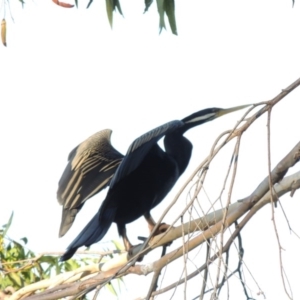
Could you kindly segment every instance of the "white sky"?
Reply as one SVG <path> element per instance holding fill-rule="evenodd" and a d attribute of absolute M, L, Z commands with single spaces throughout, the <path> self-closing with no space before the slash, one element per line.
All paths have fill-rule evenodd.
<path fill-rule="evenodd" d="M 79 1 L 80 8 L 68 10 L 58 7 L 50 1 L 28 2 L 22 11 L 18 2 L 12 4 L 13 23 L 6 8 L 8 48 L 0 46 L 0 68 L 1 198 L 0 225 L 5 224 L 13 209 L 15 214 L 10 236 L 16 239 L 29 237 L 29 247 L 36 252 L 48 250 L 63 251 L 93 215 L 105 196 L 105 192 L 94 197 L 80 214 L 70 232 L 63 239 L 57 239 L 61 210 L 56 200 L 57 183 L 66 164 L 68 154 L 76 145 L 95 132 L 105 128 L 113 129 L 112 144 L 123 153 L 135 138 L 156 126 L 174 119 L 180 119 L 203 108 L 215 106 L 227 107 L 271 99 L 299 77 L 300 57 L 299 29 L 300 25 L 300 12 L 298 0 L 292 10 L 292 0 L 248 1 L 213 0 L 209 1 L 176 0 L 176 14 L 179 37 L 173 36 L 168 29 L 158 36 L 158 21 L 155 2 L 147 14 L 143 15 L 143 1 L 136 1 L 134 8 L 129 0 L 121 2 L 125 18 L 115 15 L 114 30 L 110 29 L 106 16 L 104 2 L 95 1 L 87 11 L 83 1 Z M 280 279 L 278 251 L 272 223 L 270 207 L 265 207 L 244 230 L 245 261 L 268 299 L 286 299 Z M 266 117 L 262 117 L 245 136 L 241 150 L 240 165 L 235 194 L 237 199 L 247 196 L 267 174 L 266 129 Z M 299 140 L 299 106 L 300 88 L 275 107 L 272 117 L 272 159 L 273 167 Z M 219 133 L 232 127 L 243 113 L 239 112 L 190 131 L 187 135 L 194 144 L 194 153 L 188 170 L 164 202 L 152 212 L 156 220 L 190 173 L 207 154 Z M 289 231 L 280 209 L 276 209 L 276 214 L 284 255 L 284 263 L 293 291 L 294 299 L 300 299 L 299 279 L 298 278 L 300 241 Z M 293 198 L 285 197 L 283 204 L 293 229 L 299 234 L 299 192 Z M 149 276 L 126 281 L 125 299 L 141 296 Z M 127 227 L 133 242 L 136 236 L 148 234 L 144 220 L 140 219 Z M 231 299 L 241 299 L 241 289 L 236 280 L 231 287 Z M 114 224 L 103 241 L 118 238 Z M 219 161 L 226 172 L 230 152 Z M 216 178 L 206 187 L 213 199 Z M 199 290 L 189 287 L 189 299 L 196 296 Z M 253 296 L 263 300 L 263 296 L 256 296 L 257 288 L 251 283 Z M 183 299 L 179 289 L 173 299 Z M 172 216 L 167 216 L 166 222 L 172 221 Z"/>

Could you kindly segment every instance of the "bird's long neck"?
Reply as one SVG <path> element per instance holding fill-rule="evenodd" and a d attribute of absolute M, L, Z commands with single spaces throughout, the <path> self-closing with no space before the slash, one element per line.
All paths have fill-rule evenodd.
<path fill-rule="evenodd" d="M 166 135 L 164 140 L 164 144 L 166 153 L 170 155 L 177 163 L 180 175 L 183 173 L 188 165 L 191 156 L 192 150 L 193 147 L 191 142 L 180 133 L 178 132 L 173 132 L 173 133 Z"/>

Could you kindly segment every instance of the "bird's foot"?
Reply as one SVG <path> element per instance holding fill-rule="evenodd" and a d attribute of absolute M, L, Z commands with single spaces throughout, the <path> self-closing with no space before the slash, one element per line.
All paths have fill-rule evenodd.
<path fill-rule="evenodd" d="M 172 226 L 171 226 L 165 223 L 161 223 L 158 227 L 154 232 L 151 239 L 152 239 L 156 236 L 166 232 L 168 229 L 174 227 Z M 172 243 L 172 241 L 169 242 L 163 245 L 166 247 L 171 245 Z"/>
<path fill-rule="evenodd" d="M 145 247 L 144 246 L 146 245 L 144 245 L 147 239 L 147 238 L 138 236 L 140 237 L 137 238 L 142 241 L 143 241 L 143 243 L 131 246 L 127 251 L 128 251 L 127 257 L 128 259 L 129 260 L 140 253 Z M 143 260 L 144 254 L 138 257 L 137 261 L 140 262 Z"/>
<path fill-rule="evenodd" d="M 161 223 L 158 227 L 153 234 L 153 236 L 155 236 L 163 233 L 167 231 L 171 226 L 165 223 Z"/>

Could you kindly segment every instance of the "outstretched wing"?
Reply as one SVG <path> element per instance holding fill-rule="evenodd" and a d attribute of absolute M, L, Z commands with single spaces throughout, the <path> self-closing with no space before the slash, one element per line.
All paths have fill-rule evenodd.
<path fill-rule="evenodd" d="M 183 126 L 184 124 L 182 121 L 176 120 L 164 124 L 144 134 L 135 140 L 130 146 L 126 154 L 113 177 L 110 184 L 111 189 L 123 178 L 127 176 L 137 168 L 151 149 L 162 137 L 171 132 Z"/>
<path fill-rule="evenodd" d="M 85 201 L 93 196 L 109 185 L 111 179 L 124 156 L 112 147 L 110 139 L 112 131 L 108 129 L 98 132 L 90 137 L 70 152 L 68 159 L 69 161 L 64 171 L 60 180 L 57 195 L 58 202 L 63 206 L 61 225 L 59 235 L 61 237 L 67 232 L 73 223 L 78 212 L 82 207 Z"/>

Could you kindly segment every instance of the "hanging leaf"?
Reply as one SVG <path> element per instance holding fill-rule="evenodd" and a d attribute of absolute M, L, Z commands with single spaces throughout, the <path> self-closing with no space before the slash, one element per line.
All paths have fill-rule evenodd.
<path fill-rule="evenodd" d="M 108 290 L 109 290 L 116 298 L 118 295 L 114 287 L 111 283 L 110 281 L 107 285 Z"/>
<path fill-rule="evenodd" d="M 6 39 L 6 21 L 4 18 L 1 23 L 1 39 L 4 46 L 7 46 Z M 12 218 L 13 214 L 12 212 L 11 218 Z M 6 228 L 6 232 L 7 230 L 9 228 Z M 11 221 L 11 219 L 9 220 Z"/>
<path fill-rule="evenodd" d="M 23 281 L 21 277 L 22 276 L 20 276 L 15 273 L 10 273 L 6 275 L 10 278 L 9 279 L 15 284 L 13 285 L 19 288 L 23 287 Z"/>
<path fill-rule="evenodd" d="M 149 8 L 153 2 L 153 0 L 145 0 L 145 8 L 144 13 L 148 11 Z"/>
<path fill-rule="evenodd" d="M 166 29 L 164 17 L 164 16 L 166 12 L 169 22 L 169 24 L 171 28 L 173 34 L 177 35 L 176 21 L 175 16 L 175 4 L 174 0 L 157 0 L 157 7 L 159 15 L 159 32 L 160 34 L 163 28 Z"/>
<path fill-rule="evenodd" d="M 171 29 L 173 34 L 176 35 L 177 35 L 177 31 L 175 15 L 175 4 L 174 0 L 165 0 L 164 3 L 164 9 L 168 17 L 169 23 Z"/>
<path fill-rule="evenodd" d="M 90 0 L 87 6 L 88 9 L 89 7 L 93 1 L 94 0 Z"/>
<path fill-rule="evenodd" d="M 59 6 L 66 8 L 72 8 L 75 6 L 73 5 L 68 3 L 62 2 L 61 2 L 58 0 L 52 0 L 53 2 Z"/>
<path fill-rule="evenodd" d="M 109 20 L 110 26 L 112 29 L 113 21 L 113 0 L 106 0 L 106 8 L 108 20 Z"/>
<path fill-rule="evenodd" d="M 113 11 L 117 8 L 120 14 L 123 15 L 120 4 L 119 0 L 106 0 L 106 5 L 107 15 L 111 28 L 113 27 Z"/>
<path fill-rule="evenodd" d="M 20 0 L 18 1 L 22 4 L 22 8 L 24 8 L 24 4 L 25 4 L 24 0 Z"/>
<path fill-rule="evenodd" d="M 159 15 L 159 32 L 160 34 L 163 28 L 165 29 L 166 27 L 165 28 L 164 13 L 165 13 L 164 6 L 164 1 L 166 0 L 157 0 L 157 7 Z"/>
<path fill-rule="evenodd" d="M 119 0 L 114 0 L 115 7 L 117 7 L 119 13 L 123 16 L 123 15 L 120 4 Z"/>
<path fill-rule="evenodd" d="M 2 232 L 3 237 L 5 237 L 9 228 L 11 225 L 13 218 L 14 212 L 12 211 L 11 215 L 7 224 L 3 225 L 3 228 L 5 228 L 3 234 Z M 1 26 L 2 27 L 3 27 L 3 20 Z M 1 29 L 1 37 L 2 35 L 2 28 Z M 3 36 L 2 38 L 2 43 L 3 41 Z M 6 47 L 6 42 L 5 44 L 3 43 Z"/>
<path fill-rule="evenodd" d="M 28 240 L 26 237 L 22 237 L 24 238 L 19 239 L 23 241 L 25 245 L 27 244 Z"/>
<path fill-rule="evenodd" d="M 117 240 L 111 240 L 111 241 L 114 245 L 116 249 L 120 251 L 123 250 L 124 250 L 124 245 Z"/>

